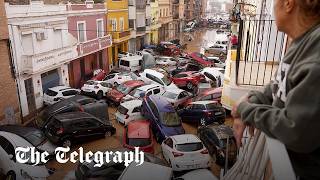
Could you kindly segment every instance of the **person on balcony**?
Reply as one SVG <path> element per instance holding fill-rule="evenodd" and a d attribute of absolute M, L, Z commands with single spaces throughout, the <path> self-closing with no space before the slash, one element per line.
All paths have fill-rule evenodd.
<path fill-rule="evenodd" d="M 264 92 L 259 92 L 253 91 L 249 93 L 235 104 L 232 111 L 234 119 L 234 132 L 238 145 L 240 145 L 243 133 L 246 126 L 254 127 L 262 131 L 267 135 L 280 141 L 286 146 L 292 164 L 296 174 L 301 179 L 320 179 L 320 84 L 320 0 L 274 0 L 274 10 L 275 18 L 278 29 L 288 35 L 292 42 L 280 64 L 274 80 L 266 86 Z"/>

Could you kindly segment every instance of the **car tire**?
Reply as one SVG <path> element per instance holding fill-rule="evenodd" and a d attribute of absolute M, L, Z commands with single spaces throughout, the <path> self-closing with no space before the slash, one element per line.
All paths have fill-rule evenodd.
<path fill-rule="evenodd" d="M 193 84 L 191 82 L 187 82 L 187 86 L 186 84 L 188 90 L 192 90 L 193 88 Z"/>
<path fill-rule="evenodd" d="M 97 99 L 100 100 L 103 98 L 103 92 L 101 91 L 100 90 L 97 94 Z"/>
<path fill-rule="evenodd" d="M 111 137 L 112 136 L 112 132 L 110 131 L 106 131 L 105 133 L 105 137 Z"/>
<path fill-rule="evenodd" d="M 116 82 L 114 82 L 114 86 L 117 87 L 119 84 Z"/>
<path fill-rule="evenodd" d="M 65 147 L 71 147 L 71 143 L 72 144 L 70 139 L 66 138 L 68 139 L 64 139 L 62 143 L 62 146 Z"/>
<path fill-rule="evenodd" d="M 16 174 L 12 171 L 11 171 L 7 173 L 5 180 L 16 180 Z"/>

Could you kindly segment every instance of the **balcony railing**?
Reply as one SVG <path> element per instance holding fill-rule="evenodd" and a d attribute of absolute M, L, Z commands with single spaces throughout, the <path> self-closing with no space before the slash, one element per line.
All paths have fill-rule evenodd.
<path fill-rule="evenodd" d="M 130 37 L 130 32 L 128 29 L 127 31 L 119 32 L 114 32 L 112 33 L 113 41 L 116 42 L 121 41 L 119 40 L 125 37 Z"/>
<path fill-rule="evenodd" d="M 239 20 L 239 33 L 237 50 L 236 63 L 236 83 L 239 85 L 244 85 L 263 86 L 272 79 L 277 68 L 279 62 L 284 52 L 285 42 L 285 35 L 278 31 L 274 20 Z"/>
<path fill-rule="evenodd" d="M 137 27 L 136 29 L 137 33 L 145 32 L 146 31 L 146 27 L 145 26 L 143 27 Z"/>

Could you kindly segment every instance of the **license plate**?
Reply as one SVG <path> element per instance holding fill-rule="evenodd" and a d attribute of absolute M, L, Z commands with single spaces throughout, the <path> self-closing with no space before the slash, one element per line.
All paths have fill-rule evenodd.
<path fill-rule="evenodd" d="M 221 115 L 223 113 L 221 112 L 216 112 L 215 115 Z"/>

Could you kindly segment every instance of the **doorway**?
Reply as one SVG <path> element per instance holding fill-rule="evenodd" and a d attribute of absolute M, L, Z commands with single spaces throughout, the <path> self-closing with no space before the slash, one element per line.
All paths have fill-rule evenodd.
<path fill-rule="evenodd" d="M 34 94 L 34 90 L 32 78 L 30 78 L 25 80 L 24 79 L 26 93 L 27 101 L 28 106 L 29 114 L 31 114 L 35 113 L 36 109 L 36 106 Z"/>

